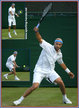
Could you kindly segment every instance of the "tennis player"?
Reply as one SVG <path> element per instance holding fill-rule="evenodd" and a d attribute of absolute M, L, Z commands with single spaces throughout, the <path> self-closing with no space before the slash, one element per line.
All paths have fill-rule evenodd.
<path fill-rule="evenodd" d="M 15 59 L 16 61 L 17 51 L 14 51 L 12 55 L 8 57 L 6 64 L 6 66 L 9 70 L 10 72 L 6 74 L 3 75 L 5 79 L 8 79 L 8 75 L 10 75 L 14 74 L 15 80 L 20 80 L 16 75 L 16 68 L 18 67 L 20 67 L 16 64 Z"/>
<path fill-rule="evenodd" d="M 40 55 L 34 70 L 33 81 L 33 85 L 25 92 L 23 96 L 22 96 L 17 100 L 13 102 L 16 105 L 20 104 L 24 99 L 26 97 L 30 94 L 37 88 L 38 88 L 41 82 L 45 77 L 48 81 L 53 83 L 54 82 L 59 85 L 60 89 L 62 93 L 63 99 L 63 103 L 68 104 L 72 104 L 72 103 L 67 97 L 65 89 L 65 86 L 61 78 L 57 73 L 55 70 L 55 62 L 57 61 L 63 69 L 67 72 L 70 77 L 70 78 L 74 78 L 74 74 L 70 71 L 64 63 L 62 59 L 62 53 L 60 49 L 62 47 L 63 43 L 62 39 L 58 38 L 54 41 L 54 45 L 49 44 L 49 43 L 42 39 L 42 38 L 39 32 L 38 28 L 35 27 L 34 29 L 36 36 L 36 37 L 40 44 L 40 47 L 42 47 L 42 51 Z"/>
<path fill-rule="evenodd" d="M 8 10 L 8 26 L 9 26 L 8 30 L 8 34 L 9 38 L 11 38 L 10 29 L 11 29 L 11 25 L 13 25 L 14 31 L 12 32 L 16 35 L 17 35 L 16 30 L 15 32 L 16 26 L 15 14 L 18 18 L 18 15 L 15 11 L 15 4 L 13 2 L 11 6 Z"/>

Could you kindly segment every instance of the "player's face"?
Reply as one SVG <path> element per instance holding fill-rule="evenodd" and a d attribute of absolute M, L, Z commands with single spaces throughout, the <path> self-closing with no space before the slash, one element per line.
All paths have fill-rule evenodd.
<path fill-rule="evenodd" d="M 13 8 L 16 6 L 12 5 L 12 9 Z"/>
<path fill-rule="evenodd" d="M 14 54 L 15 58 L 17 55 L 18 54 Z"/>
<path fill-rule="evenodd" d="M 60 42 L 56 42 L 55 41 L 54 46 L 57 52 L 62 46 L 62 43 Z"/>

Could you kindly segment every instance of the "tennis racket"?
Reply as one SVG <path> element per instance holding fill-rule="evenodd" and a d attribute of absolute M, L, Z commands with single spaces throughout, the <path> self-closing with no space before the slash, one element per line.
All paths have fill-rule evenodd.
<path fill-rule="evenodd" d="M 41 23 L 44 19 L 48 13 L 52 6 L 52 3 L 49 3 L 49 4 L 44 10 L 41 18 L 36 27 L 38 28 L 39 27 Z"/>
<path fill-rule="evenodd" d="M 18 66 L 18 68 L 20 68 L 22 70 L 26 71 L 30 71 L 30 70 L 29 66 L 23 65 L 22 66 Z"/>

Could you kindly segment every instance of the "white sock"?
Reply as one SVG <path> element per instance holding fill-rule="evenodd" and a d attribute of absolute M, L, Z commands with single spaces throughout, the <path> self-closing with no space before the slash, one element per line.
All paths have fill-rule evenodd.
<path fill-rule="evenodd" d="M 22 102 L 24 99 L 24 97 L 22 95 L 19 100 L 20 101 Z"/>
<path fill-rule="evenodd" d="M 15 74 L 15 79 L 17 77 Z"/>
<path fill-rule="evenodd" d="M 15 29 L 13 32 L 15 33 Z"/>
<path fill-rule="evenodd" d="M 7 76 L 8 76 L 8 74 L 4 74 Z"/>
<path fill-rule="evenodd" d="M 10 35 L 10 32 L 7 33 Z"/>
<path fill-rule="evenodd" d="M 67 94 L 63 95 L 63 97 L 64 99 L 68 97 L 65 95 Z"/>

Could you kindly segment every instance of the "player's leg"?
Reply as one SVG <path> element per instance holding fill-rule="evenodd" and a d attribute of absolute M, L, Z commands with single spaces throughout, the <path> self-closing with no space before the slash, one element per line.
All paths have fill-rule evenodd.
<path fill-rule="evenodd" d="M 8 79 L 8 75 L 12 75 L 13 73 L 14 72 L 10 72 L 6 74 L 4 74 L 4 78 L 7 79 Z"/>
<path fill-rule="evenodd" d="M 39 83 L 33 83 L 33 85 L 27 90 L 26 91 L 23 96 L 24 98 L 28 96 L 30 94 L 36 89 L 39 87 Z"/>
<path fill-rule="evenodd" d="M 23 97 L 27 97 L 29 94 L 37 88 L 38 88 L 41 82 L 44 77 L 44 75 L 39 73 L 34 73 L 33 78 L 33 85 L 24 93 Z"/>
<path fill-rule="evenodd" d="M 66 93 L 65 87 L 64 83 L 60 77 L 55 80 L 55 81 L 59 86 L 63 96 L 63 102 L 66 104 L 72 104 L 72 102 L 67 98 Z"/>
<path fill-rule="evenodd" d="M 17 35 L 16 30 L 15 32 L 16 28 L 16 21 L 14 17 L 13 22 L 13 30 L 14 28 L 13 32 L 16 36 Z"/>
<path fill-rule="evenodd" d="M 8 79 L 8 76 L 14 74 L 13 71 L 13 69 L 8 69 L 11 71 L 8 73 L 3 75 L 5 79 Z"/>
<path fill-rule="evenodd" d="M 8 35 L 10 39 L 11 37 L 10 31 L 11 27 L 12 26 L 9 26 L 8 29 Z"/>
<path fill-rule="evenodd" d="M 10 73 L 5 74 L 2 76 L 6 79 L 8 79 L 8 75 L 9 75 L 13 74 L 12 69 L 13 69 L 13 65 L 9 63 L 6 63 L 6 67 L 9 69 Z"/>
<path fill-rule="evenodd" d="M 30 88 L 26 90 L 23 96 L 22 96 L 17 100 L 13 102 L 15 105 L 19 105 L 24 99 L 26 97 L 31 94 L 34 90 L 38 88 L 40 84 L 44 77 L 45 76 L 39 73 L 34 73 L 33 78 L 33 84 Z"/>
<path fill-rule="evenodd" d="M 14 74 L 15 80 L 20 80 L 16 75 L 16 70 L 14 66 L 12 65 L 14 64 L 6 63 L 6 67 L 8 68 L 10 72 L 6 74 L 4 74 L 4 78 L 7 79 L 8 79 L 8 75 L 10 75 Z"/>
<path fill-rule="evenodd" d="M 65 86 L 60 76 L 54 71 L 54 72 L 49 75 L 49 78 L 52 83 L 54 82 L 58 84 L 62 93 L 63 97 L 63 102 L 67 104 L 72 104 L 72 102 L 67 98 L 66 93 Z"/>
<path fill-rule="evenodd" d="M 10 33 L 11 26 L 9 26 L 8 31 Z"/>
<path fill-rule="evenodd" d="M 16 68 L 14 66 L 12 69 L 13 75 L 14 73 L 15 80 L 21 80 L 17 77 L 16 72 Z"/>
<path fill-rule="evenodd" d="M 10 32 L 12 20 L 10 19 L 8 19 L 8 26 L 9 24 L 8 31 L 8 35 L 10 39 L 11 37 L 11 36 Z"/>
<path fill-rule="evenodd" d="M 9 72 L 8 75 L 12 75 L 13 73 L 14 72 Z"/>
<path fill-rule="evenodd" d="M 15 105 L 19 105 L 24 99 L 26 97 L 32 93 L 33 91 L 39 87 L 39 83 L 33 83 L 33 85 L 25 91 L 24 95 L 22 96 L 17 100 L 13 102 Z"/>
<path fill-rule="evenodd" d="M 53 82 L 56 82 L 59 86 L 63 96 L 64 95 L 66 94 L 65 86 L 61 78 L 60 77 L 58 78 Z"/>

